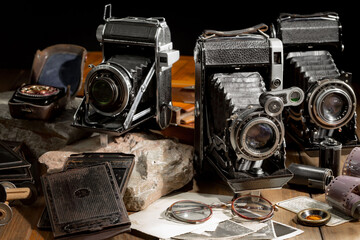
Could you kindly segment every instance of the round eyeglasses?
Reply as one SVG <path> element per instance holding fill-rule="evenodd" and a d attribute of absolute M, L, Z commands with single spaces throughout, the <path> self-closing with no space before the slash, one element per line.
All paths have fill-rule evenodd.
<path fill-rule="evenodd" d="M 226 208 L 230 205 L 233 214 L 248 220 L 264 221 L 269 219 L 273 216 L 275 209 L 274 205 L 268 200 L 260 196 L 252 195 L 244 195 L 246 196 L 241 196 L 233 200 L 230 204 L 222 203 L 209 205 L 204 203 L 190 200 L 184 200 L 178 201 L 172 204 L 166 211 L 166 216 L 175 218 L 177 220 L 188 223 L 201 223 L 206 221 L 211 218 L 213 213 L 212 208 Z"/>

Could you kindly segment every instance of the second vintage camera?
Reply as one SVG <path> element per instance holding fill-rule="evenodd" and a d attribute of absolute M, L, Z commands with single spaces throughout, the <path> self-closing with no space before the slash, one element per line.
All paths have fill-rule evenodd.
<path fill-rule="evenodd" d="M 286 124 L 288 129 L 287 133 L 309 153 L 318 151 L 319 145 L 325 138 L 330 137 L 341 143 L 343 148 L 356 146 L 359 141 L 355 131 L 356 127 L 356 96 L 351 86 L 351 82 L 352 74 L 338 69 L 341 62 L 343 47 L 341 31 L 342 27 L 337 13 L 329 12 L 308 15 L 286 14 L 281 14 L 278 18 L 274 35 L 281 39 L 284 45 L 285 63 L 285 86 L 298 86 L 304 91 L 306 96 L 304 102 L 300 106 L 291 108 L 287 111 Z"/>
<path fill-rule="evenodd" d="M 139 18 L 135 17 L 115 18 L 111 16 L 111 5 L 106 5 L 104 16 L 105 24 L 98 27 L 96 36 L 102 47 L 103 59 L 102 63 L 94 67 L 87 75 L 84 88 L 85 96 L 74 117 L 73 126 L 86 128 L 101 132 L 123 133 L 150 119 L 155 119 L 161 130 L 169 125 L 171 117 L 171 67 L 179 58 L 179 51 L 173 49 L 169 27 L 164 18 Z"/>
<path fill-rule="evenodd" d="M 224 32 L 207 30 L 198 39 L 195 48 L 195 81 L 196 97 L 195 118 L 195 138 L 196 168 L 201 172 L 210 164 L 235 192 L 267 188 L 274 188 L 283 186 L 292 176 L 291 172 L 285 167 L 285 153 L 284 126 L 282 120 L 282 112 L 285 106 L 295 106 L 300 104 L 305 96 L 299 87 L 283 89 L 283 47 L 281 41 L 275 38 L 269 38 L 263 31 L 267 31 L 267 26 L 261 24 L 250 28 L 236 31 Z"/>

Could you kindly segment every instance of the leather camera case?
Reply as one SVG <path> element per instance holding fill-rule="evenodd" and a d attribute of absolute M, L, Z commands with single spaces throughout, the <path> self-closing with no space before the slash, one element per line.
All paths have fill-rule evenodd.
<path fill-rule="evenodd" d="M 84 65 L 87 53 L 86 49 L 78 45 L 66 44 L 58 44 L 47 47 L 43 50 L 37 50 L 33 63 L 30 76 L 30 84 L 26 84 L 15 90 L 14 94 L 8 103 L 11 116 L 14 118 L 29 119 L 38 119 L 46 121 L 52 119 L 64 109 L 67 103 L 72 97 L 76 96 L 77 92 L 81 89 Z M 41 88 L 51 88 L 57 90 L 52 94 L 47 95 L 35 94 L 28 94 L 23 92 L 23 89 L 28 89 L 34 86 L 41 86 Z"/>

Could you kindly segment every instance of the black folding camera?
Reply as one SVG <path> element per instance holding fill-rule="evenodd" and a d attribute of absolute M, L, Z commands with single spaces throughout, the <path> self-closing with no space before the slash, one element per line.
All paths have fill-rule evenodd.
<path fill-rule="evenodd" d="M 87 75 L 84 88 L 85 96 L 74 117 L 73 126 L 91 129 L 101 132 L 108 132 L 123 133 L 148 120 L 156 118 L 157 123 L 161 129 L 166 128 L 169 124 L 171 116 L 171 67 L 179 58 L 179 51 L 173 49 L 169 28 L 164 18 L 138 18 L 134 17 L 116 18 L 111 17 L 111 5 L 106 5 L 104 16 L 105 24 L 98 27 L 96 36 L 102 47 L 103 57 L 102 63 L 94 67 Z"/>
<path fill-rule="evenodd" d="M 284 107 L 298 105 L 303 101 L 304 95 L 303 91 L 296 87 L 283 90 L 283 49 L 281 41 L 275 38 L 270 38 L 263 32 L 269 28 L 265 25 L 258 25 L 248 29 L 226 32 L 213 31 L 207 30 L 198 39 L 195 48 L 195 84 L 196 89 L 195 128 L 195 139 L 196 167 L 199 171 L 204 172 L 208 162 L 213 167 L 235 192 L 247 190 L 282 187 L 292 176 L 291 172 L 285 168 L 285 154 L 284 127 L 282 121 L 282 112 Z"/>
<path fill-rule="evenodd" d="M 284 47 L 285 63 L 284 80 L 284 86 L 299 86 L 305 93 L 305 99 L 303 103 L 297 107 L 288 108 L 286 119 L 287 133 L 309 153 L 318 151 L 320 142 L 326 137 L 330 137 L 342 143 L 343 148 L 356 146 L 359 141 L 355 131 L 356 127 L 356 96 L 350 84 L 351 82 L 352 74 L 347 72 L 343 72 L 339 70 L 335 62 L 341 62 L 340 60 L 343 49 L 341 28 L 342 29 L 338 14 L 329 12 L 307 15 L 281 14 L 277 21 L 276 30 L 273 31 L 275 36 L 282 40 Z"/>

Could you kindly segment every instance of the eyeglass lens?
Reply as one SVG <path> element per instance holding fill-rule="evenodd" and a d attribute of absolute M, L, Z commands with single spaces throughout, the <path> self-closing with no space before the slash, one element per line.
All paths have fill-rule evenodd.
<path fill-rule="evenodd" d="M 205 221 L 211 217 L 212 213 L 212 212 L 211 208 L 207 205 L 203 203 L 192 201 L 188 201 L 184 200 L 186 201 L 181 201 L 177 202 L 172 205 L 170 210 L 174 218 L 175 218 L 182 221 L 189 222 L 201 222 Z"/>
<path fill-rule="evenodd" d="M 246 219 L 258 220 L 262 220 L 268 218 L 272 216 L 274 210 L 273 206 L 270 202 L 263 198 L 256 196 L 243 196 L 234 200 L 232 207 L 232 210 L 238 215 Z"/>

